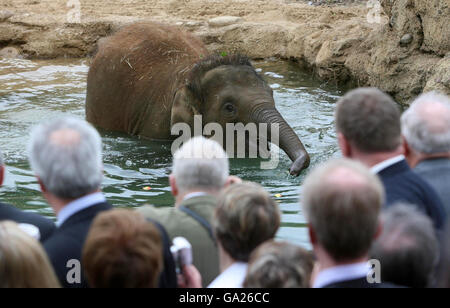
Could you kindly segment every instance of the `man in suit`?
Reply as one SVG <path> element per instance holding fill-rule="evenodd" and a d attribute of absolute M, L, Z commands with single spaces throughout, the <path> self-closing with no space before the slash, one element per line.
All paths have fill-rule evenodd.
<path fill-rule="evenodd" d="M 32 213 L 24 212 L 11 205 L 0 203 L 0 221 L 9 220 L 13 221 L 20 224 L 26 224 L 34 226 L 38 229 L 38 236 L 40 241 L 43 242 L 49 238 L 55 230 L 56 228 L 55 224 L 52 221 L 37 214 Z M 0 150 L 0 187 L 3 183 L 5 174 L 5 166 L 3 160 L 3 156 Z"/>
<path fill-rule="evenodd" d="M 313 288 L 375 288 L 394 287 L 391 285 L 382 283 L 379 277 L 374 277 L 370 275 L 369 259 L 368 255 L 372 243 L 381 231 L 379 216 L 384 199 L 384 189 L 379 179 L 362 164 L 346 159 L 339 159 L 327 163 L 314 170 L 307 178 L 303 187 L 303 208 L 307 219 L 310 238 L 317 260 L 315 271 L 312 281 Z"/>
<path fill-rule="evenodd" d="M 33 130 L 30 143 L 30 161 L 32 168 L 36 175 L 43 195 L 48 202 L 57 217 L 57 229 L 51 237 L 43 244 L 62 286 L 70 288 L 79 287 L 88 287 L 81 266 L 81 258 L 83 246 L 88 232 L 92 222 L 98 213 L 112 209 L 112 207 L 106 200 L 100 189 L 103 176 L 102 152 L 100 135 L 91 125 L 82 120 L 71 118 L 63 118 L 42 124 Z"/>
<path fill-rule="evenodd" d="M 203 283 L 206 287 L 219 273 L 219 259 L 217 247 L 211 225 L 216 205 L 216 197 L 224 186 L 237 179 L 229 177 L 229 165 L 227 156 L 223 149 L 217 142 L 200 137 L 195 137 L 184 144 L 174 155 L 173 170 L 169 178 L 172 193 L 175 199 L 175 207 L 165 208 L 157 208 L 150 206 L 144 206 L 138 210 L 146 217 L 161 223 L 166 229 L 172 241 L 175 237 L 184 237 L 191 243 L 193 252 L 193 263 L 202 275 Z"/>
<path fill-rule="evenodd" d="M 337 105 L 336 116 L 336 124 L 340 149 L 345 157 L 360 161 L 371 169 L 373 173 L 378 174 L 382 181 L 386 192 L 386 206 L 389 207 L 399 202 L 415 205 L 424 213 L 431 218 L 436 229 L 441 230 L 445 222 L 446 214 L 442 202 L 434 189 L 424 180 L 411 170 L 405 159 L 401 134 L 400 113 L 398 106 L 390 97 L 376 88 L 362 88 L 350 92 L 340 99 Z"/>
<path fill-rule="evenodd" d="M 436 190 L 442 201 L 448 217 L 450 213 L 450 125 L 450 98 L 444 95 L 435 92 L 431 92 L 419 96 L 401 118 L 402 128 L 404 139 L 406 157 L 413 170 L 423 178 Z"/>

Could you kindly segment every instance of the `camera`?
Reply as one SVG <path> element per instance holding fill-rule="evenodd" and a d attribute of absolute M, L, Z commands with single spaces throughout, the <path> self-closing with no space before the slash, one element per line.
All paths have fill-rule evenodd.
<path fill-rule="evenodd" d="M 177 237 L 173 239 L 173 244 L 170 249 L 176 265 L 177 271 L 177 273 L 181 273 L 181 270 L 186 264 L 187 266 L 192 265 L 193 260 L 192 251 L 192 247 L 188 240 L 182 237 Z"/>

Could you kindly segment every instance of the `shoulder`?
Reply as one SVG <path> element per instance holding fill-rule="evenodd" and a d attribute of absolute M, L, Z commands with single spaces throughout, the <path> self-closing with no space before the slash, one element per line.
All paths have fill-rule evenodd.
<path fill-rule="evenodd" d="M 5 204 L 0 204 L 0 220 L 11 220 L 18 223 L 25 223 L 30 224 L 36 226 L 39 230 L 41 234 L 41 239 L 46 240 L 54 231 L 56 227 L 53 221 L 45 217 L 35 213 L 31 213 L 20 210 L 13 206 Z"/>
<path fill-rule="evenodd" d="M 153 206 L 146 205 L 135 210 L 144 215 L 145 218 L 151 219 L 165 226 L 169 222 L 183 218 L 187 214 L 185 214 L 174 207 L 165 207 L 157 208 Z"/>

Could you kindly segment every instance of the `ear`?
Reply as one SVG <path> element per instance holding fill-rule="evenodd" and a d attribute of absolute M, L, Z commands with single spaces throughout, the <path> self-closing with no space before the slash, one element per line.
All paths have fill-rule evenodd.
<path fill-rule="evenodd" d="M 4 166 L 0 166 L 0 186 L 2 185 L 4 180 L 5 168 Z"/>
<path fill-rule="evenodd" d="M 39 177 L 37 178 L 38 182 L 38 183 L 42 192 L 42 193 L 46 193 L 47 191 L 47 190 L 41 179 Z"/>
<path fill-rule="evenodd" d="M 169 176 L 169 181 L 171 189 L 172 194 L 175 198 L 179 193 L 179 192 L 176 182 L 175 178 L 172 174 L 170 175 Z"/>
<path fill-rule="evenodd" d="M 338 135 L 338 143 L 342 153 L 344 157 L 351 158 L 352 156 L 352 149 L 350 144 L 343 134 L 339 132 Z"/>
<path fill-rule="evenodd" d="M 383 229 L 383 222 L 380 220 L 378 225 L 377 228 L 374 238 L 374 240 L 376 240 L 382 235 Z"/>
<path fill-rule="evenodd" d="M 198 98 L 196 98 L 192 91 L 186 86 L 176 92 L 174 99 L 171 112 L 171 127 L 178 123 L 185 123 L 192 127 L 194 123 L 194 115 L 200 115 L 200 102 Z"/>
<path fill-rule="evenodd" d="M 412 154 L 411 151 L 411 149 L 405 137 L 403 135 L 402 138 L 402 144 L 405 156 L 408 157 Z"/>
<path fill-rule="evenodd" d="M 308 231 L 310 239 L 311 244 L 314 246 L 317 244 L 317 237 L 315 231 L 309 223 L 308 226 Z"/>

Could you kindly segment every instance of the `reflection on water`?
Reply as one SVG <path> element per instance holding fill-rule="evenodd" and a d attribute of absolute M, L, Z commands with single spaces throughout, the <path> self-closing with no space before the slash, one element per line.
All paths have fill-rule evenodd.
<path fill-rule="evenodd" d="M 52 211 L 41 196 L 38 186 L 28 165 L 26 149 L 30 128 L 40 122 L 65 115 L 69 115 L 84 118 L 84 106 L 87 70 L 87 61 L 81 60 L 29 61 L 25 60 L 0 60 L 0 147 L 4 153 L 8 167 L 4 186 L 0 191 L 0 201 L 13 204 L 21 208 L 53 217 Z M 114 205 L 124 207 L 135 207 L 148 203 L 160 206 L 167 206 L 173 203 L 168 182 L 171 164 L 170 143 L 149 141 L 121 134 L 101 131 L 104 144 L 105 176 L 104 187 L 107 197 Z M 278 109 L 300 137 L 312 157 L 312 166 L 335 155 L 337 151 L 333 122 L 334 103 L 343 93 L 337 89 L 324 86 L 296 68 L 293 63 L 264 61 L 255 64 L 262 75 L 268 80 L 275 92 L 275 99 Z M 298 201 L 300 188 L 305 175 L 295 178 L 290 177 L 287 171 L 290 165 L 288 157 L 282 152 L 280 166 L 275 170 L 259 170 L 260 160 L 231 160 L 231 173 L 239 176 L 246 180 L 258 182 L 274 195 L 281 194 L 277 199 L 280 203 L 283 223 L 278 238 L 287 240 L 309 247 L 304 218 Z M 148 191 L 142 189 L 147 186 L 152 188 Z"/>

